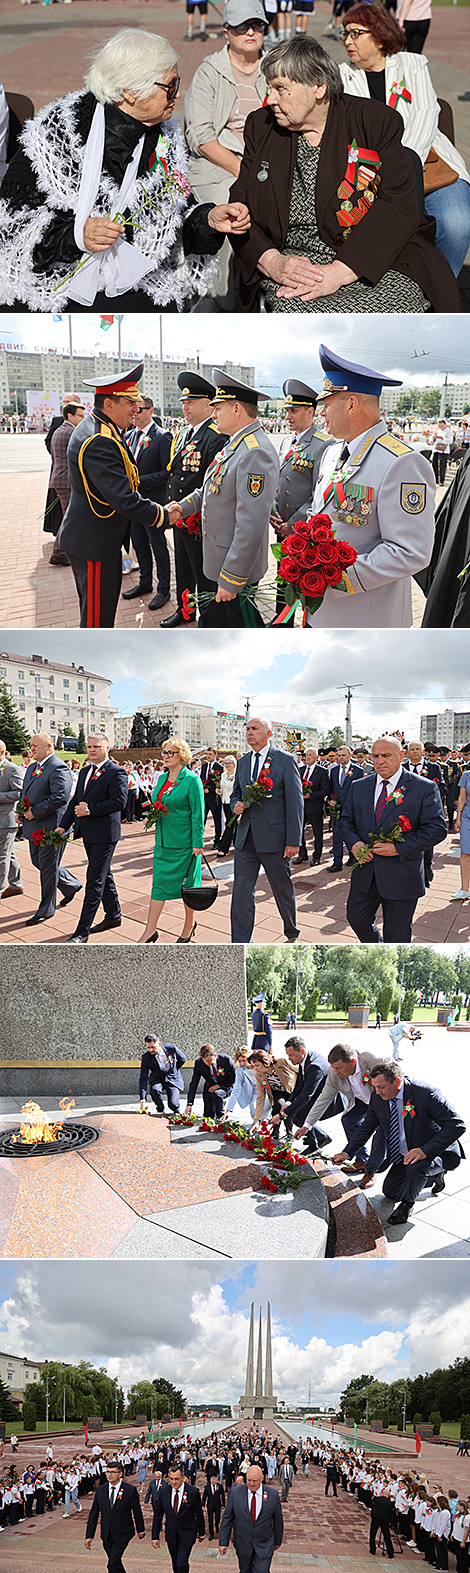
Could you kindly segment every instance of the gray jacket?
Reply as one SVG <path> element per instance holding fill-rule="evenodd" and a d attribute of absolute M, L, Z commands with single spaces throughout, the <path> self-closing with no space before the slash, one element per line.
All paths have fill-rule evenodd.
<path fill-rule="evenodd" d="M 343 1078 L 335 1071 L 334 1066 L 330 1065 L 327 1078 L 323 1088 L 311 1109 L 304 1123 L 311 1128 L 316 1125 L 339 1091 L 346 1100 L 346 1109 L 352 1108 L 356 1101 L 354 1093 L 348 1078 Z M 358 1051 L 350 1050 L 356 1055 L 357 1066 L 364 1076 L 368 1075 L 375 1065 L 381 1062 L 384 1057 L 369 1050 Z"/>
<path fill-rule="evenodd" d="M 284 523 L 289 523 L 289 533 L 291 533 L 297 520 L 307 518 L 312 511 L 310 504 L 317 481 L 320 465 L 326 449 L 332 442 L 325 433 L 319 430 L 312 424 L 308 429 L 298 435 L 293 431 L 280 447 L 280 472 L 275 504 Z"/>
<path fill-rule="evenodd" d="M 11 829 L 15 828 L 15 811 L 17 802 L 21 794 L 22 782 L 22 770 L 15 764 L 5 760 L 4 765 L 0 767 L 3 772 L 0 776 L 0 830 Z"/>
<path fill-rule="evenodd" d="M 202 510 L 203 568 L 207 578 L 236 594 L 248 583 L 258 583 L 267 572 L 269 521 L 279 473 L 279 460 L 273 445 L 257 419 L 228 440 L 207 471 L 203 487 L 180 500 L 184 519 Z"/>
<path fill-rule="evenodd" d="M 205 57 L 193 76 L 185 101 L 185 131 L 190 154 L 188 177 L 193 191 L 199 195 L 199 200 L 207 200 L 206 187 L 223 180 L 230 184 L 234 182 L 232 176 L 199 153 L 200 145 L 215 140 L 241 158 L 243 154 L 243 148 L 235 135 L 227 129 L 227 122 L 237 98 L 237 92 L 227 46 L 220 51 Z M 260 62 L 256 86 L 261 106 L 266 96 L 266 83 Z"/>
<path fill-rule="evenodd" d="M 28 797 L 33 816 L 33 820 L 23 819 L 23 830 L 25 838 L 31 842 L 34 830 L 42 827 L 48 830 L 55 830 L 60 823 L 71 794 L 73 782 L 72 773 L 68 765 L 54 754 L 47 756 L 39 776 L 34 774 L 36 767 L 35 763 L 29 766 L 26 772 L 20 798 Z"/>

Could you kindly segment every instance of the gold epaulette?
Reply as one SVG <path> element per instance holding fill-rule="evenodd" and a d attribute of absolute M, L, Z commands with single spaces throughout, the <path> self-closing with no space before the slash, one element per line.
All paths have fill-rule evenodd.
<path fill-rule="evenodd" d="M 386 433 L 379 437 L 377 440 L 378 445 L 383 447 L 388 451 L 393 453 L 397 456 L 414 451 L 410 446 L 401 439 L 394 436 L 392 434 Z"/>

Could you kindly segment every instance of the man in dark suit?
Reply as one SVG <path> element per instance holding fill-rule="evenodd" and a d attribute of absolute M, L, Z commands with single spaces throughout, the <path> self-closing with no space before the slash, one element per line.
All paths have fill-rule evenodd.
<path fill-rule="evenodd" d="M 211 1045 L 204 1045 L 195 1061 L 193 1073 L 188 1091 L 186 1113 L 190 1114 L 201 1076 L 204 1082 L 203 1097 L 204 1116 L 208 1118 L 219 1118 L 223 1116 L 225 1103 L 235 1082 L 236 1070 L 235 1065 L 230 1056 L 218 1053 Z"/>
<path fill-rule="evenodd" d="M 343 813 L 349 797 L 353 781 L 363 778 L 364 772 L 351 758 L 351 749 L 345 745 L 337 750 L 336 761 L 330 772 L 329 797 L 337 799 Z M 329 871 L 341 871 L 343 858 L 343 837 L 341 827 L 341 816 L 333 815 L 332 820 L 333 854 L 333 862 Z M 352 863 L 354 859 L 350 858 L 348 862 Z"/>
<path fill-rule="evenodd" d="M 230 806 L 239 821 L 236 833 L 234 861 L 234 880 L 231 909 L 231 935 L 233 943 L 250 943 L 255 921 L 255 894 L 260 865 L 264 869 L 283 923 L 284 931 L 289 942 L 294 942 L 300 932 L 296 922 L 295 892 L 291 874 L 291 860 L 299 851 L 303 822 L 303 797 L 299 771 L 294 757 L 270 746 L 272 730 L 268 720 L 254 716 L 247 723 L 246 733 L 249 752 L 238 761 Z M 259 779 L 264 769 L 273 783 L 266 796 L 245 809 L 243 794 L 250 783 Z"/>
<path fill-rule="evenodd" d="M 127 800 L 128 780 L 126 771 L 109 759 L 109 741 L 105 734 L 90 734 L 87 741 L 89 763 L 80 770 L 75 794 L 68 806 L 60 828 L 65 831 L 74 825 L 81 830 L 88 863 L 84 900 L 77 927 L 66 943 L 86 944 L 99 904 L 103 903 L 105 917 L 94 929 L 95 933 L 120 927 L 122 920 L 118 893 L 111 871 L 111 861 L 121 834 L 121 815 Z"/>
<path fill-rule="evenodd" d="M 169 1471 L 168 1483 L 164 1482 L 158 1495 L 152 1528 L 152 1544 L 155 1549 L 159 1549 L 159 1536 L 164 1516 L 165 1518 L 165 1536 L 172 1563 L 173 1573 L 188 1573 L 190 1553 L 197 1537 L 199 1541 L 205 1540 L 205 1524 L 199 1490 L 185 1481 L 180 1467 L 172 1467 Z"/>
<path fill-rule="evenodd" d="M 208 1477 L 207 1482 L 202 1499 L 202 1506 L 207 1508 L 207 1512 L 209 1531 L 209 1540 L 214 1540 L 214 1521 L 217 1534 L 220 1526 L 221 1511 L 225 1506 L 226 1502 L 225 1491 L 217 1475 Z"/>
<path fill-rule="evenodd" d="M 398 1203 L 388 1219 L 389 1224 L 397 1225 L 406 1223 L 412 1208 L 422 1189 L 432 1185 L 432 1194 L 437 1195 L 445 1189 L 445 1172 L 457 1168 L 465 1155 L 459 1139 L 465 1134 L 465 1124 L 453 1106 L 438 1089 L 426 1083 L 405 1076 L 398 1061 L 386 1060 L 377 1064 L 370 1073 L 373 1090 L 368 1111 L 356 1139 L 350 1144 L 354 1152 L 380 1127 L 387 1142 L 385 1166 L 388 1171 L 383 1182 L 383 1194 Z"/>
<path fill-rule="evenodd" d="M 457 749 L 451 752 L 444 765 L 442 771 L 444 783 L 445 799 L 447 810 L 449 826 L 449 830 L 452 831 L 454 823 L 459 792 L 459 785 L 463 763 Z"/>
<path fill-rule="evenodd" d="M 200 779 L 203 787 L 205 810 L 205 823 L 210 811 L 213 819 L 215 835 L 214 847 L 218 848 L 222 831 L 222 813 L 220 793 L 217 789 L 220 787 L 220 780 L 223 773 L 223 766 L 217 759 L 216 750 L 209 746 L 206 751 L 206 756 L 201 765 Z"/>
<path fill-rule="evenodd" d="M 134 427 L 127 434 L 127 443 L 139 473 L 139 490 L 141 495 L 159 504 L 165 504 L 168 486 L 168 464 L 171 446 L 171 434 L 160 428 L 154 418 L 154 407 L 151 398 L 140 396 L 136 406 Z M 157 592 L 148 605 L 150 611 L 159 610 L 170 598 L 170 560 L 164 530 L 158 530 L 135 518 L 131 525 L 131 538 L 139 566 L 139 584 L 123 592 L 123 599 L 133 599 L 152 592 L 153 557 L 157 567 Z"/>
<path fill-rule="evenodd" d="M 425 748 L 421 741 L 413 741 L 408 744 L 408 753 L 404 763 L 403 768 L 413 774 L 425 779 L 433 781 L 437 784 L 443 805 L 445 800 L 445 786 L 441 767 L 435 759 L 427 758 Z M 433 854 L 433 848 L 427 848 L 424 854 L 425 876 L 425 886 L 429 886 L 433 878 L 432 860 Z"/>
<path fill-rule="evenodd" d="M 182 413 L 186 424 L 173 440 L 168 468 L 168 501 L 178 503 L 194 489 L 202 488 L 207 470 L 227 440 L 214 419 L 210 401 L 215 397 L 215 386 L 197 373 L 183 372 L 177 378 L 181 393 Z M 174 529 L 174 543 L 177 592 L 177 612 L 161 621 L 162 628 L 184 626 L 182 595 L 185 590 L 194 595 L 198 592 L 212 593 L 212 585 L 203 573 L 202 558 L 202 531 L 196 515 L 184 523 L 181 519 Z M 189 620 L 196 621 L 196 610 Z"/>
<path fill-rule="evenodd" d="M 281 1118 L 285 1119 L 286 1127 L 289 1133 L 294 1125 L 303 1127 L 309 1110 L 321 1092 L 325 1084 L 329 1068 L 326 1058 L 315 1049 L 307 1050 L 305 1041 L 297 1034 L 286 1040 L 285 1051 L 290 1063 L 297 1068 L 297 1078 L 290 1098 L 281 1106 L 280 1113 L 272 1117 L 272 1126 L 279 1126 Z M 314 1150 L 327 1143 L 330 1139 L 320 1126 L 312 1125 L 307 1144 Z M 335 1095 L 324 1112 L 325 1117 L 331 1117 L 336 1113 L 342 1113 L 343 1103 L 340 1095 Z"/>
<path fill-rule="evenodd" d="M 246 1473 L 246 1485 L 232 1486 L 222 1519 L 219 1541 L 219 1553 L 226 1556 L 232 1529 L 234 1533 L 234 1543 L 238 1559 L 240 1573 L 269 1573 L 274 1551 L 281 1546 L 283 1535 L 283 1517 L 279 1494 L 274 1488 L 264 1485 L 262 1471 L 259 1466 L 251 1465 Z"/>
<path fill-rule="evenodd" d="M 34 842 L 34 836 L 39 830 L 54 831 L 60 826 L 71 794 L 73 778 L 69 766 L 55 755 L 52 738 L 46 733 L 36 733 L 31 740 L 32 763 L 27 768 L 19 800 L 24 809 L 22 824 L 24 839 L 28 840 L 32 864 L 40 871 L 41 889 L 41 900 L 36 912 L 26 922 L 28 926 L 35 926 L 53 917 L 55 911 L 57 888 L 61 891 L 65 906 L 81 888 L 80 881 L 60 864 L 61 849 L 49 845 L 44 847 Z M 28 806 L 24 807 L 27 798 Z"/>
<path fill-rule="evenodd" d="M 305 833 L 307 823 L 311 825 L 314 841 L 314 850 L 310 861 L 312 867 L 320 863 L 323 847 L 323 813 L 325 800 L 330 793 L 330 783 L 328 771 L 318 763 L 318 753 L 316 749 L 310 748 L 305 751 L 305 760 L 300 770 L 304 800 L 304 816 L 301 845 L 295 863 L 299 864 L 308 861 Z"/>
<path fill-rule="evenodd" d="M 155 1511 L 158 1497 L 163 1481 L 162 1470 L 154 1466 L 153 1472 L 151 1477 L 145 1497 L 145 1505 L 151 1500 L 153 1514 Z"/>
<path fill-rule="evenodd" d="M 378 943 L 382 937 L 375 921 L 377 910 L 382 904 L 383 920 L 383 940 L 390 943 L 410 942 L 412 934 L 412 921 L 418 898 L 425 892 L 424 851 L 445 839 L 447 832 L 439 791 L 435 784 L 411 775 L 402 768 L 403 750 L 396 738 L 386 736 L 375 740 L 372 751 L 375 775 L 353 783 L 341 821 L 344 838 L 353 856 L 359 855 L 363 861 L 353 870 L 347 908 L 348 920 L 361 943 Z M 402 820 L 403 840 L 377 840 L 369 848 L 368 837 L 372 833 L 398 826 Z"/>
<path fill-rule="evenodd" d="M 108 1573 L 125 1573 L 122 1556 L 129 1542 L 136 1533 L 140 1541 L 145 1537 L 145 1528 L 139 1496 L 136 1487 L 125 1481 L 121 1464 L 116 1459 L 107 1464 L 106 1478 L 97 1488 L 89 1515 L 86 1528 L 85 1549 L 90 1550 L 99 1517 L 101 1521 L 101 1537 L 108 1559 Z"/>
<path fill-rule="evenodd" d="M 148 1081 L 150 1080 L 150 1096 L 158 1112 L 164 1112 L 163 1094 L 167 1094 L 169 1111 L 178 1112 L 180 1105 L 179 1093 L 185 1088 L 180 1068 L 185 1064 L 185 1055 L 173 1043 L 164 1043 L 154 1034 L 147 1034 L 145 1038 L 146 1048 L 142 1056 L 139 1081 L 139 1094 L 141 1102 L 141 1108 L 146 1109 L 145 1099 Z"/>
<path fill-rule="evenodd" d="M 143 371 L 143 362 L 111 378 L 107 376 L 85 384 L 95 389 L 94 409 L 74 430 L 68 446 L 67 457 L 71 487 L 71 499 L 62 525 L 60 545 L 67 555 L 73 571 L 80 605 L 80 627 L 113 627 L 122 581 L 122 546 L 128 542 L 131 523 L 135 518 L 155 528 L 168 527 L 169 517 L 165 508 L 140 494 L 138 470 L 122 435 L 134 418 L 135 405 L 140 399 L 138 383 Z"/>

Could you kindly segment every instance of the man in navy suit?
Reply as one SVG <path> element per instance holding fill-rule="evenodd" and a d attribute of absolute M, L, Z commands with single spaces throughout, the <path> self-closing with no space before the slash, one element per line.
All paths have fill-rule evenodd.
<path fill-rule="evenodd" d="M 165 504 L 168 486 L 168 468 L 171 446 L 171 434 L 161 429 L 154 418 L 154 407 L 151 398 L 139 396 L 135 414 L 135 424 L 127 436 L 127 442 L 139 472 L 141 495 L 161 504 Z M 131 527 L 131 538 L 139 566 L 139 584 L 123 593 L 123 600 L 137 598 L 152 591 L 153 562 L 152 553 L 155 560 L 157 571 L 157 592 L 148 605 L 150 610 L 159 610 L 170 598 L 170 560 L 164 530 L 156 531 L 140 521 L 133 520 Z"/>
<path fill-rule="evenodd" d="M 221 1554 L 226 1556 L 232 1528 L 234 1532 L 234 1544 L 241 1573 L 269 1573 L 274 1552 L 281 1545 L 283 1536 L 283 1517 L 279 1494 L 274 1488 L 264 1485 L 262 1468 L 252 1464 L 246 1472 L 246 1485 L 232 1486 L 225 1509 L 220 1529 L 219 1548 Z"/>
<path fill-rule="evenodd" d="M 377 1063 L 369 1073 L 373 1088 L 368 1111 L 355 1140 L 350 1144 L 353 1153 L 380 1127 L 387 1142 L 387 1154 L 384 1165 L 388 1170 L 383 1185 L 383 1194 L 399 1203 L 387 1221 L 395 1225 L 406 1223 L 414 1203 L 423 1188 L 432 1185 L 432 1195 L 438 1195 L 445 1188 L 445 1172 L 456 1168 L 465 1155 L 459 1140 L 465 1133 L 465 1125 L 453 1106 L 439 1090 L 424 1082 L 405 1076 L 398 1061 L 389 1060 Z"/>
<path fill-rule="evenodd" d="M 404 762 L 404 768 L 412 774 L 428 780 L 434 781 L 438 786 L 443 806 L 445 799 L 445 786 L 442 771 L 438 762 L 426 757 L 426 752 L 422 741 L 411 741 L 408 745 L 408 754 Z M 433 878 L 432 860 L 433 854 L 433 848 L 427 848 L 424 856 L 425 872 L 425 885 L 429 886 Z"/>
<path fill-rule="evenodd" d="M 55 754 L 52 738 L 44 733 L 36 733 L 31 740 L 31 751 L 33 758 L 26 771 L 19 801 L 23 804 L 28 800 L 22 821 L 23 835 L 28 842 L 32 864 L 40 871 L 41 889 L 41 900 L 36 912 L 26 922 L 27 927 L 43 923 L 55 914 L 57 887 L 61 891 L 63 898 L 62 906 L 67 904 L 81 888 L 81 884 L 70 871 L 63 869 L 60 864 L 61 849 L 49 846 L 36 845 L 33 838 L 38 830 L 55 831 L 61 825 L 72 789 L 73 779 L 68 765 Z"/>
<path fill-rule="evenodd" d="M 225 1506 L 226 1500 L 224 1488 L 219 1479 L 218 1476 L 208 1476 L 202 1499 L 202 1507 L 206 1506 L 207 1510 L 209 1533 L 209 1540 L 214 1540 L 214 1520 L 216 1532 L 218 1533 L 220 1524 L 221 1511 Z"/>
<path fill-rule="evenodd" d="M 220 794 L 218 790 L 223 772 L 223 766 L 217 759 L 215 748 L 209 747 L 206 751 L 206 757 L 201 766 L 200 777 L 203 788 L 205 812 L 204 822 L 206 822 L 210 811 L 212 815 L 215 833 L 214 848 L 219 847 L 222 830 L 222 810 Z"/>
<path fill-rule="evenodd" d="M 418 899 L 425 891 L 424 852 L 446 838 L 447 830 L 438 787 L 432 782 L 410 774 L 402 768 L 403 750 L 396 738 L 386 736 L 375 740 L 372 751 L 375 774 L 353 783 L 341 821 L 344 838 L 353 856 L 362 855 L 364 861 L 353 870 L 347 907 L 348 921 L 361 943 L 377 943 L 382 939 L 375 920 L 380 904 L 383 912 L 383 941 L 392 943 L 410 942 L 412 934 L 412 921 Z M 398 826 L 401 820 L 406 821 L 402 825 L 403 837 L 401 841 L 376 840 L 369 850 L 369 834 Z"/>
<path fill-rule="evenodd" d="M 118 894 L 111 870 L 111 861 L 121 834 L 121 815 L 127 800 L 128 780 L 126 771 L 109 759 L 109 741 L 105 734 L 90 734 L 87 740 L 88 762 L 79 773 L 75 795 L 69 803 L 60 828 L 64 832 L 74 825 L 81 830 L 88 863 L 84 901 L 76 930 L 65 943 L 87 944 L 90 930 L 99 905 L 103 903 L 106 918 L 93 929 L 97 933 L 121 926 L 122 918 Z"/>
<path fill-rule="evenodd" d="M 157 1111 L 161 1113 L 164 1109 L 163 1094 L 167 1094 L 169 1109 L 173 1112 L 178 1112 L 180 1104 L 179 1093 L 185 1088 L 180 1068 L 185 1064 L 185 1055 L 172 1043 L 163 1043 L 155 1033 L 145 1035 L 146 1049 L 142 1056 L 139 1081 L 139 1092 L 141 1103 L 141 1108 L 145 1108 L 145 1096 L 149 1079 L 150 1081 L 150 1095 Z"/>
<path fill-rule="evenodd" d="M 108 1573 L 125 1573 L 122 1556 L 129 1542 L 136 1533 L 140 1541 L 145 1537 L 145 1527 L 137 1488 L 123 1479 L 122 1465 L 115 1459 L 108 1463 L 106 1472 L 107 1478 L 97 1488 L 89 1515 L 86 1528 L 85 1549 L 89 1552 L 99 1517 L 101 1521 L 101 1537 L 108 1559 Z"/>
<path fill-rule="evenodd" d="M 341 806 L 341 813 L 343 813 L 349 797 L 353 781 L 363 778 L 364 774 L 363 769 L 351 760 L 351 749 L 345 745 L 337 750 L 336 762 L 332 767 L 330 773 L 330 789 L 329 796 L 337 798 Z M 343 838 L 341 826 L 341 818 L 333 815 L 332 820 L 333 854 L 333 863 L 328 871 L 341 871 L 343 858 Z M 348 861 L 352 863 L 352 857 Z"/>
<path fill-rule="evenodd" d="M 217 1053 L 212 1045 L 207 1044 L 202 1047 L 199 1055 L 195 1061 L 193 1073 L 188 1091 L 186 1113 L 190 1114 L 201 1076 L 204 1082 L 203 1097 L 204 1117 L 209 1118 L 221 1118 L 224 1113 L 224 1105 L 235 1082 L 236 1070 L 235 1065 L 230 1056 Z"/>
<path fill-rule="evenodd" d="M 323 813 L 325 800 L 330 793 L 330 782 L 328 772 L 323 766 L 319 764 L 317 751 L 312 748 L 305 751 L 305 760 L 300 769 L 304 799 L 304 819 L 301 844 L 299 854 L 295 861 L 299 864 L 308 861 L 308 856 L 305 837 L 306 824 L 311 824 L 314 840 L 314 850 L 310 861 L 312 867 L 320 863 L 323 847 Z"/>
<path fill-rule="evenodd" d="M 189 1573 L 189 1560 L 191 1551 L 197 1537 L 201 1542 L 205 1537 L 205 1525 L 200 1494 L 198 1489 L 185 1481 L 181 1467 L 170 1467 L 168 1483 L 164 1482 L 157 1498 L 152 1528 L 152 1546 L 158 1550 L 160 1530 L 165 1516 L 165 1536 L 172 1563 L 173 1573 Z"/>
<path fill-rule="evenodd" d="M 303 795 L 298 767 L 292 755 L 271 747 L 272 730 L 268 720 L 254 716 L 247 722 L 246 735 L 250 751 L 238 761 L 230 806 L 232 814 L 238 816 L 234 860 L 234 880 L 231 910 L 231 935 L 233 943 L 250 943 L 255 921 L 255 894 L 260 865 L 264 869 L 283 923 L 284 931 L 289 942 L 294 942 L 300 932 L 296 922 L 295 892 L 291 874 L 291 860 L 298 853 L 303 827 Z M 259 778 L 264 768 L 273 782 L 271 794 L 245 809 L 243 795 L 248 785 Z"/>
<path fill-rule="evenodd" d="M 293 1125 L 302 1127 L 312 1105 L 319 1096 L 325 1084 L 329 1069 L 328 1060 L 315 1049 L 307 1050 L 305 1040 L 296 1034 L 286 1040 L 285 1051 L 291 1064 L 297 1068 L 297 1079 L 291 1095 L 281 1107 L 280 1114 L 272 1117 L 272 1126 L 278 1126 L 281 1118 L 285 1119 L 287 1129 L 291 1132 Z M 309 1137 L 310 1150 L 317 1150 L 319 1146 L 325 1145 L 330 1139 L 319 1126 L 313 1125 Z M 324 1117 L 332 1117 L 335 1113 L 343 1113 L 343 1102 L 340 1095 L 330 1099 Z"/>

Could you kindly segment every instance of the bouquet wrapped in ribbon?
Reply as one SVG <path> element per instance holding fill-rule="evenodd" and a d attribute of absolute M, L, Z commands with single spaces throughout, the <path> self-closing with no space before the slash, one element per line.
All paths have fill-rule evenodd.
<path fill-rule="evenodd" d="M 143 812 L 143 817 L 145 821 L 145 830 L 147 831 L 152 827 L 169 812 L 168 808 L 161 800 L 157 799 L 153 804 L 151 804 L 148 810 Z"/>
<path fill-rule="evenodd" d="M 363 850 L 355 854 L 357 864 L 361 865 L 366 861 L 374 843 L 397 842 L 402 842 L 406 832 L 412 829 L 411 823 L 406 816 L 400 815 L 398 819 L 398 823 L 387 828 L 382 827 L 370 832 L 366 843 L 364 843 Z"/>
<path fill-rule="evenodd" d="M 319 514 L 297 522 L 291 535 L 270 548 L 278 563 L 277 585 L 283 589 L 287 606 L 276 622 L 288 621 L 295 607 L 301 605 L 304 610 L 304 623 L 306 612 L 315 613 L 321 606 L 327 587 L 348 591 L 346 569 L 356 561 L 358 553 L 349 543 L 336 539 L 329 515 Z"/>
<path fill-rule="evenodd" d="M 264 766 L 260 771 L 257 779 L 249 782 L 244 793 L 243 800 L 244 810 L 253 804 L 257 804 L 270 797 L 273 787 L 273 780 Z M 229 823 L 231 825 L 239 815 L 233 815 Z"/>

